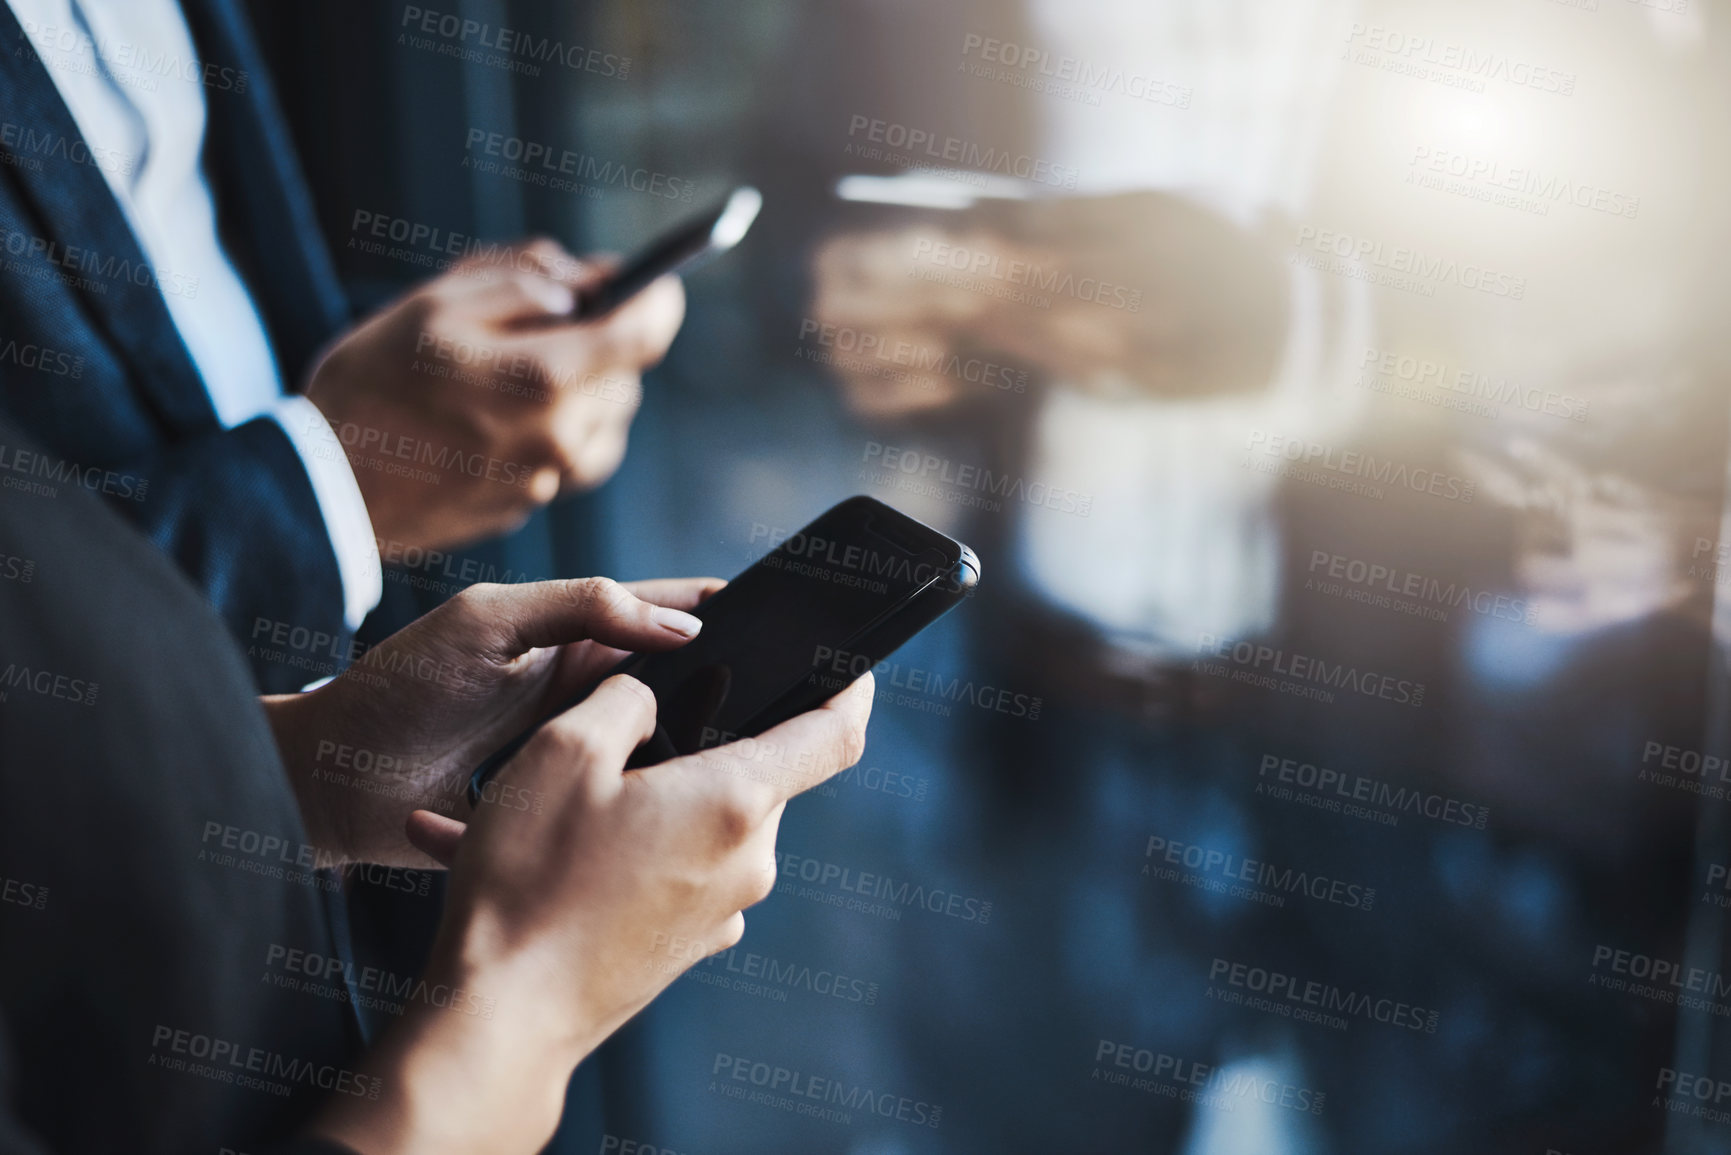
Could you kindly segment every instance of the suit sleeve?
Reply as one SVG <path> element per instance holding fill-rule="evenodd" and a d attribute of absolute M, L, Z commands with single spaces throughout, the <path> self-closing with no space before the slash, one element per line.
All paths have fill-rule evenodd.
<path fill-rule="evenodd" d="M 279 422 L 264 416 L 225 431 L 211 430 L 158 451 L 131 467 L 134 494 L 108 493 L 112 506 L 129 518 L 201 589 L 245 651 L 261 691 L 290 692 L 346 666 L 349 646 L 344 591 L 336 557 L 307 470 Z"/>
<path fill-rule="evenodd" d="M 15 1084 L 16 1056 L 4 1018 L 0 1016 L 0 1150 L 10 1155 L 56 1155 L 55 1151 L 21 1119 L 17 1110 Z M 262 1148 L 258 1155 L 358 1155 L 351 1148 L 331 1141 L 313 1137 L 287 1137 Z M 210 1155 L 207 1151 L 195 1155 Z"/>

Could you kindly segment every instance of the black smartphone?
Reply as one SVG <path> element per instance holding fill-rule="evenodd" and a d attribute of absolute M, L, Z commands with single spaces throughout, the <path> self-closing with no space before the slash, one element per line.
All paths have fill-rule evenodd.
<path fill-rule="evenodd" d="M 762 205 L 761 193 L 751 186 L 738 186 L 726 198 L 711 209 L 674 227 L 626 260 L 621 267 L 599 284 L 579 294 L 570 317 L 586 321 L 607 314 L 662 276 L 678 272 L 688 272 L 734 247 L 747 234 Z"/>
<path fill-rule="evenodd" d="M 857 496 L 836 504 L 691 611 L 705 623 L 697 638 L 677 650 L 628 657 L 613 671 L 638 677 L 654 692 L 658 704 L 656 732 L 634 752 L 627 767 L 644 766 L 758 734 L 831 698 L 967 597 L 980 580 L 980 562 L 969 547 L 873 498 Z M 490 757 L 470 779 L 470 801 L 475 804 L 486 781 L 533 735 L 532 729 Z"/>

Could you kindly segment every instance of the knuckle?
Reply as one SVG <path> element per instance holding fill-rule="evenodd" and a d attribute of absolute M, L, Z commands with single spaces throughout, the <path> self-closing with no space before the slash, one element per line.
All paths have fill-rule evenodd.
<path fill-rule="evenodd" d="M 646 733 L 652 729 L 658 712 L 658 703 L 652 690 L 641 681 L 628 675 L 617 675 L 614 681 L 625 698 L 622 709 L 625 713 L 625 720 L 634 723 Z"/>
<path fill-rule="evenodd" d="M 445 610 L 463 623 L 491 622 L 497 619 L 496 612 L 500 594 L 504 587 L 497 583 L 478 582 L 462 589 L 445 603 Z"/>
<path fill-rule="evenodd" d="M 587 763 L 596 753 L 596 743 L 590 732 L 577 720 L 564 715 L 548 723 L 546 731 L 562 757 L 577 762 Z"/>
<path fill-rule="evenodd" d="M 866 745 L 866 734 L 865 723 L 862 719 L 858 721 L 851 720 L 844 725 L 839 736 L 838 753 L 844 768 L 853 766 L 863 758 Z"/>
<path fill-rule="evenodd" d="M 599 484 L 612 475 L 624 458 L 629 443 L 624 431 L 599 434 L 581 457 L 581 461 L 567 474 L 579 487 L 588 488 Z"/>
<path fill-rule="evenodd" d="M 558 749 L 563 760 L 572 765 L 587 767 L 596 761 L 599 753 L 597 742 L 589 732 L 572 724 L 559 732 L 556 736 Z"/>
<path fill-rule="evenodd" d="M 657 701 L 652 690 L 643 682 L 628 674 L 615 675 L 614 681 L 621 691 L 630 694 L 639 706 L 651 712 L 656 708 Z"/>
<path fill-rule="evenodd" d="M 448 599 L 440 609 L 442 613 L 464 618 L 478 615 L 481 609 L 481 604 L 487 597 L 485 583 L 476 583 L 462 589 Z"/>
<path fill-rule="evenodd" d="M 581 458 L 580 445 L 570 443 L 570 438 L 554 438 L 541 455 L 542 467 L 555 471 L 562 477 L 570 476 L 577 468 Z"/>
<path fill-rule="evenodd" d="M 749 891 L 751 904 L 763 902 L 773 894 L 777 877 L 777 865 L 772 858 L 765 863 L 753 877 Z"/>
<path fill-rule="evenodd" d="M 716 953 L 737 946 L 744 936 L 745 920 L 743 912 L 737 912 L 724 923 L 718 934 L 719 949 Z"/>
<path fill-rule="evenodd" d="M 724 844 L 734 845 L 744 842 L 756 828 L 758 819 L 752 796 L 744 789 L 733 787 L 720 794 L 714 807 L 713 816 L 719 838 Z"/>
<path fill-rule="evenodd" d="M 590 617 L 616 616 L 626 611 L 633 600 L 632 595 L 622 585 L 610 578 L 602 577 L 571 579 L 566 587 L 569 598 Z"/>

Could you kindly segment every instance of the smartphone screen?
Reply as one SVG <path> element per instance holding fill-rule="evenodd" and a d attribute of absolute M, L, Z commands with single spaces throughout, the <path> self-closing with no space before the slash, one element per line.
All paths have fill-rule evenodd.
<path fill-rule="evenodd" d="M 968 547 L 872 498 L 860 496 L 838 503 L 691 611 L 705 623 L 697 638 L 676 650 L 627 657 L 614 672 L 630 674 L 647 684 L 658 700 L 655 734 L 632 754 L 627 767 L 645 766 L 757 734 L 834 696 L 967 596 L 979 578 L 979 561 Z M 532 729 L 489 757 L 471 776 L 470 797 L 473 805 L 483 784 L 532 736 Z"/>
<path fill-rule="evenodd" d="M 641 751 L 638 765 L 752 735 L 839 692 L 893 649 L 960 599 L 978 568 L 957 570 L 972 553 L 945 536 L 870 498 L 854 498 L 837 506 L 785 541 L 694 611 L 706 624 L 696 640 L 677 650 L 631 658 L 619 668 L 647 683 L 658 700 L 658 738 Z"/>

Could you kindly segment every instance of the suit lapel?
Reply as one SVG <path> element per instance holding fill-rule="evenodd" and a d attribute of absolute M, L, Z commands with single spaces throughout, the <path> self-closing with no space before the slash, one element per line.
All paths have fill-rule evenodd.
<path fill-rule="evenodd" d="M 206 90 L 208 110 L 207 155 L 222 162 L 207 165 L 219 208 L 226 246 L 242 273 L 268 324 L 286 390 L 295 390 L 317 351 L 349 318 L 348 304 L 323 236 L 262 56 L 235 0 L 181 0 L 210 81 Z"/>
<path fill-rule="evenodd" d="M 217 418 L 200 377 L 151 276 L 138 276 L 144 284 L 112 270 L 144 270 L 149 265 L 103 176 L 95 165 L 58 158 L 39 165 L 9 164 L 2 167 L 35 212 L 42 242 L 84 249 L 83 260 L 67 257 L 68 271 L 75 273 L 76 292 L 132 370 L 135 382 L 167 425 L 181 429 L 213 424 Z M 12 121 L 68 142 L 82 139 L 75 122 L 9 6 L 0 3 L 0 104 Z"/>

